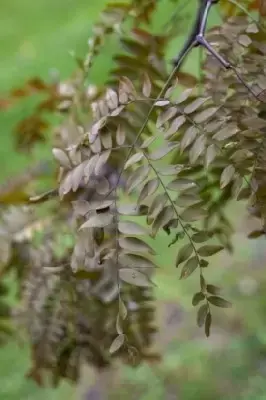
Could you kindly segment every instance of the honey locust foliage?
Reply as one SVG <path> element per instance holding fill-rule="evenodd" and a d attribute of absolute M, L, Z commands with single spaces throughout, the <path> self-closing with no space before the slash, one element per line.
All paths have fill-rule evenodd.
<path fill-rule="evenodd" d="M 67 81 L 50 84 L 35 78 L 0 102 L 4 109 L 20 99 L 37 93 L 43 96 L 31 115 L 20 122 L 16 129 L 16 142 L 19 150 L 29 152 L 38 141 L 51 142 L 55 168 L 42 164 L 13 181 L 0 187 L 1 225 L 0 339 L 12 334 L 11 314 L 30 340 L 32 355 L 32 366 L 28 375 L 43 385 L 44 372 L 49 371 L 55 385 L 63 378 L 78 381 L 82 363 L 89 363 L 97 368 L 107 367 L 115 356 L 132 365 L 159 359 L 154 347 L 153 337 L 156 332 L 154 288 L 152 281 L 156 265 L 154 259 L 156 252 L 146 237 L 155 238 L 162 233 L 169 236 L 169 246 L 176 250 L 176 265 L 181 280 L 193 275 L 199 276 L 199 289 L 192 297 L 192 305 L 198 307 L 197 324 L 204 327 L 206 335 L 210 334 L 213 307 L 230 308 L 230 302 L 221 297 L 220 289 L 207 280 L 207 272 L 213 256 L 222 251 L 232 251 L 231 236 L 233 229 L 226 213 L 226 206 L 233 201 L 246 201 L 253 215 L 259 218 L 262 228 L 250 233 L 251 238 L 265 235 L 266 223 L 266 117 L 265 109 L 266 71 L 265 67 L 266 35 L 264 20 L 265 2 L 215 2 L 222 13 L 223 23 L 210 29 L 205 35 L 205 41 L 192 37 L 193 45 L 203 45 L 204 55 L 199 78 L 175 67 L 172 72 L 166 57 L 167 48 L 176 37 L 176 19 L 183 20 L 180 8 L 175 9 L 175 15 L 169 15 L 167 26 L 154 32 L 152 21 L 160 5 L 156 0 L 132 0 L 125 3 L 110 3 L 104 9 L 88 43 L 88 51 L 84 60 L 77 58 L 77 72 Z M 116 40 L 119 50 L 114 57 L 114 67 L 101 87 L 90 84 L 90 71 L 109 34 Z M 18 307 L 12 311 L 6 301 L 8 290 L 3 280 L 12 272 L 18 283 Z M 38 183 L 46 177 L 50 185 L 44 193 L 39 192 Z M 51 124 L 51 114 L 59 117 L 60 123 L 56 128 Z"/>

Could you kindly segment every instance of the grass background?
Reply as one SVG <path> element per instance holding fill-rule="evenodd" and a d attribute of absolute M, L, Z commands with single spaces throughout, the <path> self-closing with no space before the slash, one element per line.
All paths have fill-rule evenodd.
<path fill-rule="evenodd" d="M 191 305 L 191 297 L 198 288 L 198 276 L 193 276 L 186 282 L 179 282 L 179 274 L 174 267 L 175 249 L 167 250 L 168 238 L 161 234 L 155 245 L 158 252 L 158 262 L 161 266 L 156 277 L 158 304 L 158 320 L 160 327 L 158 345 L 164 356 L 162 364 L 155 367 L 142 366 L 134 371 L 128 368 L 118 368 L 110 388 L 109 398 L 152 400 L 162 399 L 207 400 L 225 399 L 240 400 L 266 399 L 266 364 L 265 360 L 266 344 L 266 302 L 265 293 L 266 283 L 264 269 L 264 243 L 260 241 L 248 242 L 245 235 L 250 222 L 245 220 L 244 205 L 236 205 L 227 210 L 235 221 L 236 233 L 234 237 L 235 249 L 234 256 L 222 255 L 213 259 L 207 275 L 209 281 L 214 284 L 222 284 L 225 288 L 225 296 L 234 302 L 233 310 L 219 310 L 215 313 L 213 333 L 208 341 L 196 326 L 195 313 Z M 73 50 L 78 54 L 84 54 L 92 23 L 98 16 L 105 1 L 69 0 L 1 0 L 0 7 L 0 86 L 2 94 L 13 87 L 19 86 L 30 76 L 40 76 L 46 79 L 57 69 L 62 77 L 67 77 L 76 66 L 69 52 Z M 26 380 L 24 376 L 29 364 L 28 346 L 20 347 L 16 342 L 0 349 L 0 400 L 53 400 L 78 398 L 88 385 L 91 375 L 87 375 L 78 391 L 66 383 L 56 390 L 37 388 L 35 384 Z M 16 154 L 13 150 L 12 131 L 14 125 L 27 111 L 27 105 L 22 104 L 0 114 L 0 156 L 1 162 L 0 181 L 14 174 L 31 161 L 28 157 Z M 92 73 L 92 80 L 97 83 L 103 82 L 111 63 L 114 44 L 108 42 Z M 155 26 L 162 26 L 174 8 L 165 0 L 161 0 L 160 10 L 155 21 Z M 169 49 L 169 56 L 174 55 L 182 43 L 186 31 Z M 195 51 L 186 66 L 189 70 L 197 71 L 197 54 Z M 191 0 L 190 11 L 195 8 L 196 0 Z M 43 149 L 38 148 L 34 155 L 43 154 Z M 217 15 L 213 14 L 212 21 L 217 20 Z"/>

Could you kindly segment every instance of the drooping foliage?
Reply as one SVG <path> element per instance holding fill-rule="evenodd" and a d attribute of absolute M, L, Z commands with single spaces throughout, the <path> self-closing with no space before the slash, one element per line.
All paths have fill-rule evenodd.
<path fill-rule="evenodd" d="M 250 233 L 250 238 L 265 235 L 266 213 L 265 199 L 266 195 L 265 174 L 266 170 L 265 107 L 266 73 L 264 60 L 266 51 L 266 30 L 264 22 L 265 1 L 213 1 L 222 17 L 222 23 L 209 29 L 203 39 L 192 36 L 192 48 L 201 44 L 204 53 L 200 76 L 193 76 L 179 66 L 173 67 L 167 60 L 167 48 L 177 36 L 176 19 L 182 20 L 182 1 L 176 1 L 175 15 L 170 15 L 166 29 L 154 32 L 152 22 L 160 4 L 155 0 L 133 0 L 123 3 L 110 3 L 104 9 L 88 43 L 88 51 L 83 60 L 77 59 L 77 71 L 67 81 L 48 84 L 37 78 L 31 79 L 24 87 L 13 90 L 9 97 L 1 101 L 1 108 L 10 107 L 14 102 L 37 93 L 42 97 L 33 112 L 17 125 L 15 133 L 18 151 L 30 152 L 37 142 L 52 143 L 53 167 L 48 162 L 38 165 L 18 178 L 0 187 L 1 219 L 1 241 L 0 324 L 1 340 L 12 333 L 11 315 L 29 338 L 32 352 L 32 367 L 28 374 L 41 385 L 43 381 L 43 371 L 49 370 L 54 384 L 66 377 L 74 381 L 78 380 L 82 363 L 87 362 L 98 368 L 107 367 L 115 356 L 132 365 L 159 359 L 153 347 L 156 328 L 153 275 L 156 267 L 152 239 L 162 232 L 169 236 L 169 246 L 176 247 L 176 266 L 181 280 L 193 274 L 199 275 L 199 290 L 192 297 L 192 305 L 198 307 L 197 324 L 204 327 L 206 335 L 210 334 L 213 307 L 230 307 L 230 302 L 220 296 L 220 289 L 208 281 L 208 266 L 213 255 L 222 251 L 232 251 L 231 236 L 233 229 L 226 213 L 228 203 L 232 201 L 247 201 L 251 213 L 261 220 L 261 229 Z M 116 39 L 120 50 L 113 58 L 114 66 L 101 88 L 90 84 L 90 71 L 109 34 Z M 18 307 L 11 311 L 6 302 L 8 291 L 4 278 L 12 272 L 17 282 Z M 39 192 L 38 183 L 44 177 L 50 177 L 51 187 L 44 193 Z M 51 114 L 60 121 L 56 127 L 51 122 Z"/>

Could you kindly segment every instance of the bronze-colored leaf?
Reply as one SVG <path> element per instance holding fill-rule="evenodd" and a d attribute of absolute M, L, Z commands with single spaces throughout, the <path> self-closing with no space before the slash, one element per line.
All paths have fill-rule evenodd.
<path fill-rule="evenodd" d="M 119 221 L 118 225 L 118 229 L 120 232 L 120 233 L 128 235 L 147 235 L 147 229 L 132 221 Z"/>
<path fill-rule="evenodd" d="M 77 191 L 81 184 L 83 179 L 85 166 L 87 164 L 81 163 L 70 172 L 71 176 L 72 185 L 72 189 L 75 193 Z"/>
<path fill-rule="evenodd" d="M 99 158 L 99 154 L 95 154 L 89 159 L 84 168 L 84 179 L 85 183 L 88 183 L 90 178 L 94 173 L 94 170 L 96 165 Z"/>
<path fill-rule="evenodd" d="M 174 215 L 174 211 L 172 206 L 170 205 L 165 207 L 160 211 L 160 212 L 155 218 L 154 223 L 153 221 L 151 236 L 154 237 L 155 237 L 159 229 L 165 226 L 166 225 L 173 219 Z"/>
<path fill-rule="evenodd" d="M 126 185 L 126 189 L 129 194 L 135 189 L 148 177 L 150 170 L 151 169 L 149 165 L 142 165 L 135 170 L 135 171 L 130 174 L 127 180 Z"/>
<path fill-rule="evenodd" d="M 168 100 L 159 100 L 154 103 L 154 105 L 158 107 L 164 107 L 170 104 L 170 101 Z"/>
<path fill-rule="evenodd" d="M 181 115 L 179 116 L 173 120 L 169 128 L 164 134 L 164 138 L 167 139 L 168 139 L 176 133 L 179 129 L 186 121 L 186 120 L 185 116 Z"/>
<path fill-rule="evenodd" d="M 196 243 L 201 243 L 206 241 L 209 240 L 209 236 L 206 232 L 202 231 L 201 231 L 199 232 L 198 232 L 192 235 L 192 240 Z"/>
<path fill-rule="evenodd" d="M 209 337 L 210 335 L 210 330 L 212 321 L 212 317 L 210 312 L 208 312 L 206 317 L 205 324 L 205 333 L 206 337 Z"/>
<path fill-rule="evenodd" d="M 207 245 L 200 247 L 198 250 L 198 254 L 203 257 L 208 257 L 213 255 L 219 252 L 224 249 L 224 247 L 220 245 Z"/>
<path fill-rule="evenodd" d="M 120 334 L 115 338 L 110 347 L 109 352 L 112 354 L 118 351 L 123 345 L 125 341 L 125 336 L 124 334 Z"/>
<path fill-rule="evenodd" d="M 205 109 L 206 110 L 200 112 L 193 117 L 195 123 L 201 123 L 205 122 L 210 118 L 217 112 L 218 108 L 219 107 L 212 107 Z"/>
<path fill-rule="evenodd" d="M 154 161 L 162 159 L 164 157 L 170 153 L 170 152 L 179 147 L 179 143 L 174 142 L 170 142 L 163 146 L 162 146 L 149 155 L 149 158 Z"/>
<path fill-rule="evenodd" d="M 206 287 L 207 292 L 211 294 L 216 295 L 220 293 L 221 291 L 222 290 L 218 287 L 214 285 L 208 284 Z"/>
<path fill-rule="evenodd" d="M 236 134 L 239 130 L 239 128 L 234 124 L 228 124 L 222 129 L 217 132 L 213 137 L 214 141 L 215 140 L 221 141 L 227 139 L 232 136 Z"/>
<path fill-rule="evenodd" d="M 66 153 L 61 149 L 57 148 L 53 148 L 52 152 L 57 161 L 59 161 L 60 165 L 67 169 L 70 169 L 71 167 L 71 163 Z"/>
<path fill-rule="evenodd" d="M 186 193 L 179 195 L 176 201 L 175 202 L 178 206 L 182 208 L 186 208 L 192 205 L 200 202 L 201 200 L 199 197 L 199 196 L 191 194 L 184 194 Z"/>
<path fill-rule="evenodd" d="M 125 142 L 126 136 L 124 128 L 119 124 L 116 132 L 116 141 L 118 146 L 122 146 Z"/>
<path fill-rule="evenodd" d="M 132 216 L 136 216 L 140 215 L 139 210 L 140 212 L 139 207 L 137 204 L 133 203 L 134 204 L 118 204 L 117 208 L 117 212 L 122 215 Z"/>
<path fill-rule="evenodd" d="M 106 94 L 106 98 L 108 105 L 108 107 L 112 110 L 117 108 L 119 104 L 118 97 L 117 93 L 112 89 L 110 88 L 109 87 Z"/>
<path fill-rule="evenodd" d="M 200 107 L 207 101 L 211 98 L 207 98 L 199 97 L 194 100 L 188 105 L 184 108 L 184 113 L 187 114 L 193 113 L 195 111 Z"/>
<path fill-rule="evenodd" d="M 148 211 L 150 216 L 156 217 L 161 211 L 169 200 L 167 195 L 165 192 L 157 195 L 156 196 L 150 206 Z"/>
<path fill-rule="evenodd" d="M 140 203 L 146 199 L 148 197 L 154 194 L 158 188 L 160 183 L 158 179 L 156 178 L 154 178 L 145 183 L 144 187 L 142 189 L 138 198 L 138 203 Z"/>
<path fill-rule="evenodd" d="M 262 230 L 257 230 L 253 231 L 248 234 L 248 238 L 253 239 L 255 239 L 264 235 L 265 235 L 265 232 Z"/>
<path fill-rule="evenodd" d="M 193 144 L 192 148 L 190 149 L 189 154 L 190 163 L 193 164 L 197 161 L 200 156 L 204 151 L 206 146 L 207 140 L 205 135 L 203 134 L 201 134 Z"/>
<path fill-rule="evenodd" d="M 189 179 L 185 179 L 181 178 L 180 179 L 176 179 L 171 182 L 167 184 L 167 189 L 175 191 L 183 190 L 196 187 L 197 186 L 195 182 Z"/>
<path fill-rule="evenodd" d="M 150 97 L 151 93 L 152 87 L 151 81 L 147 73 L 145 73 L 144 76 L 144 80 L 142 90 L 143 95 L 146 97 Z"/>
<path fill-rule="evenodd" d="M 90 143 L 93 143 L 95 141 L 96 137 L 101 129 L 104 127 L 107 121 L 107 117 L 103 117 L 95 123 L 92 127 L 90 132 L 89 133 L 89 137 Z"/>
<path fill-rule="evenodd" d="M 186 244 L 182 247 L 181 248 L 178 252 L 177 258 L 176 261 L 176 267 L 180 266 L 178 265 L 185 261 L 190 257 L 193 252 L 193 247 L 191 243 L 187 243 L 189 244 Z"/>
<path fill-rule="evenodd" d="M 209 296 L 208 299 L 209 302 L 214 305 L 218 307 L 224 308 L 228 308 L 232 307 L 232 303 L 218 296 Z"/>
<path fill-rule="evenodd" d="M 113 221 L 113 215 L 112 215 L 109 213 L 101 213 L 103 214 L 99 214 L 91 216 L 86 222 L 81 225 L 79 229 L 81 230 L 82 229 L 98 227 L 101 228 L 110 225 Z"/>
<path fill-rule="evenodd" d="M 125 282 L 136 286 L 143 287 L 148 287 L 153 286 L 151 282 L 145 274 L 137 270 L 129 268 L 121 268 L 119 271 L 119 276 L 121 280 Z"/>
<path fill-rule="evenodd" d="M 188 88 L 183 91 L 175 102 L 175 104 L 180 104 L 187 100 L 193 91 L 193 88 Z"/>
<path fill-rule="evenodd" d="M 201 306 L 198 311 L 197 316 L 197 323 L 199 327 L 203 326 L 205 322 L 208 311 L 208 306 L 209 305 L 205 304 Z"/>
<path fill-rule="evenodd" d="M 119 316 L 123 319 L 121 320 L 125 320 L 127 316 L 127 309 L 124 303 L 121 298 L 120 296 L 119 298 Z"/>
<path fill-rule="evenodd" d="M 193 306 L 197 306 L 201 301 L 205 299 L 205 297 L 203 293 L 201 292 L 197 292 L 199 293 L 195 293 L 192 300 L 192 304 Z"/>
<path fill-rule="evenodd" d="M 111 150 L 106 150 L 101 153 L 95 165 L 94 171 L 96 175 L 101 175 L 104 168 L 111 154 Z"/>
<path fill-rule="evenodd" d="M 152 247 L 150 247 L 147 243 L 142 240 L 138 238 L 132 237 L 123 237 L 119 238 L 119 244 L 121 248 L 134 252 L 145 253 L 149 253 L 153 255 L 155 255 L 156 254 Z"/>
<path fill-rule="evenodd" d="M 197 205 L 193 205 L 185 209 L 180 216 L 182 220 L 186 221 L 187 222 L 197 221 L 203 218 L 207 215 L 207 211 L 203 209 L 203 208 L 196 204 Z"/>
<path fill-rule="evenodd" d="M 207 147 L 206 156 L 205 160 L 206 168 L 208 168 L 211 163 L 212 163 L 215 158 L 217 154 L 217 149 L 215 145 L 213 144 L 212 144 Z"/>
<path fill-rule="evenodd" d="M 143 154 L 142 152 L 138 152 L 138 153 L 133 154 L 127 161 L 125 165 L 124 169 L 126 169 L 133 165 L 137 163 L 143 158 Z"/>
<path fill-rule="evenodd" d="M 176 107 L 171 107 L 166 110 L 160 113 L 156 123 L 156 127 L 159 128 L 176 115 L 178 111 Z"/>
<path fill-rule="evenodd" d="M 101 134 L 101 140 L 102 144 L 105 149 L 111 149 L 112 147 L 112 137 L 111 132 L 108 131 Z"/>
<path fill-rule="evenodd" d="M 115 117 L 119 115 L 124 109 L 125 107 L 124 105 L 120 105 L 120 106 L 113 110 L 110 115 L 111 117 Z"/>
<path fill-rule="evenodd" d="M 120 316 L 119 312 L 116 319 L 116 331 L 118 335 L 122 335 L 123 334 L 122 319 Z"/>
<path fill-rule="evenodd" d="M 183 267 L 181 272 L 180 279 L 185 279 L 189 277 L 197 268 L 199 265 L 198 258 L 195 256 L 194 256 L 187 261 Z"/>
<path fill-rule="evenodd" d="M 235 175 L 235 169 L 233 165 L 229 165 L 223 170 L 220 181 L 220 185 L 221 189 L 222 189 L 228 185 L 231 182 Z"/>
<path fill-rule="evenodd" d="M 193 125 L 189 127 L 184 134 L 181 140 L 180 147 L 180 151 L 182 152 L 195 140 L 197 135 L 199 131 L 199 129 Z"/>
<path fill-rule="evenodd" d="M 126 252 L 120 252 L 118 257 L 119 263 L 125 267 L 131 268 L 134 270 L 139 270 L 143 273 L 145 273 L 147 277 L 151 276 L 153 273 L 154 268 L 157 268 L 157 265 L 150 259 L 141 254 L 137 254 L 129 253 L 125 251 Z"/>

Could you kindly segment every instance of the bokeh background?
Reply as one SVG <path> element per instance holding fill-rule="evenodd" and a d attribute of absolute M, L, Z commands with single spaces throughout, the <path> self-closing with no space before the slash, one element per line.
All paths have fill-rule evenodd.
<path fill-rule="evenodd" d="M 215 309 L 212 333 L 209 339 L 205 339 L 203 331 L 196 327 L 196 313 L 191 304 L 191 298 L 198 288 L 197 276 L 185 281 L 179 281 L 179 274 L 174 265 L 176 249 L 167 249 L 168 239 L 162 234 L 157 240 L 159 269 L 156 277 L 157 289 L 158 322 L 160 327 L 157 344 L 163 355 L 162 363 L 155 366 L 142 366 L 135 370 L 124 367 L 116 367 L 109 388 L 109 399 L 176 400 L 261 400 L 266 399 L 266 302 L 265 243 L 261 240 L 247 241 L 246 234 L 255 224 L 246 217 L 245 204 L 230 205 L 228 212 L 237 230 L 233 238 L 235 249 L 234 256 L 225 255 L 214 257 L 206 275 L 211 283 L 224 286 L 224 297 L 233 301 L 233 308 L 229 310 Z M 35 76 L 51 80 L 55 73 L 66 79 L 76 67 L 71 51 L 81 56 L 85 54 L 87 42 L 92 24 L 97 18 L 106 0 L 0 0 L 0 83 L 1 97 L 10 89 L 22 85 L 27 78 Z M 0 400 L 68 400 L 81 398 L 94 378 L 90 371 L 86 371 L 80 386 L 76 389 L 65 383 L 57 389 L 41 389 L 23 377 L 29 366 L 29 352 L 27 346 L 13 342 L 0 349 Z M 12 130 L 17 121 L 29 111 L 30 104 L 22 102 L 13 108 L 0 113 L 0 182 L 15 174 L 32 161 L 29 157 L 16 153 L 13 147 Z M 92 71 L 91 80 L 96 83 L 103 83 L 112 63 L 112 56 L 117 44 L 108 42 Z M 162 0 L 154 24 L 155 28 L 163 26 L 175 8 L 166 1 Z M 190 71 L 198 72 L 198 53 L 194 52 L 185 67 Z M 179 50 L 187 30 L 183 32 L 169 50 L 169 59 Z M 45 157 L 49 150 L 39 145 L 32 155 L 32 159 Z M 186 11 L 192 16 L 197 0 L 190 0 Z M 211 17 L 213 23 L 219 19 L 214 11 Z"/>

